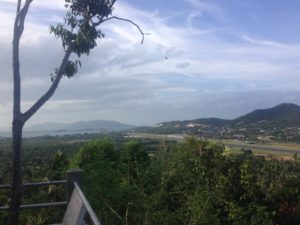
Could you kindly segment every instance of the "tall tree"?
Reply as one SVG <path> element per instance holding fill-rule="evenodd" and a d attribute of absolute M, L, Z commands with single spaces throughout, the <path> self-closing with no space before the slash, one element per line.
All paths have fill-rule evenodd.
<path fill-rule="evenodd" d="M 25 123 L 49 100 L 56 90 L 63 76 L 72 77 L 77 73 L 78 67 L 82 65 L 79 60 L 69 60 L 72 53 L 76 54 L 78 58 L 83 54 L 88 55 L 91 50 L 97 46 L 97 39 L 104 38 L 104 34 L 98 29 L 101 24 L 105 22 L 113 19 L 125 21 L 130 23 L 138 29 L 142 36 L 142 44 L 143 42 L 145 33 L 140 28 L 137 24 L 130 20 L 117 17 L 112 15 L 113 8 L 116 0 L 65 0 L 66 14 L 64 24 L 59 24 L 50 27 L 51 32 L 60 39 L 64 50 L 64 55 L 60 65 L 51 76 L 52 83 L 47 91 L 24 113 L 21 110 L 21 73 L 20 68 L 19 45 L 23 33 L 26 16 L 33 0 L 25 0 L 25 2 L 18 0 L 17 4 L 17 8 L 14 26 L 13 43 L 13 83 L 14 87 L 13 94 L 13 114 L 12 133 L 13 155 L 13 169 L 12 186 L 10 207 L 7 225 L 17 225 L 19 220 L 19 214 L 22 186 L 22 171 L 21 166 L 22 144 L 22 130 Z"/>

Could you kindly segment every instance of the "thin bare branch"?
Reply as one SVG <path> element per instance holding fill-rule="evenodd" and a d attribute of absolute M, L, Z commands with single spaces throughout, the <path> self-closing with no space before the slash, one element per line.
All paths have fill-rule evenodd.
<path fill-rule="evenodd" d="M 14 103 L 13 110 L 15 115 L 19 115 L 21 111 L 20 106 L 21 86 L 20 81 L 21 83 L 20 72 L 19 51 L 19 44 L 22 33 L 24 27 L 24 23 L 26 15 L 28 11 L 29 6 L 32 1 L 33 0 L 27 0 L 24 6 L 20 10 L 22 1 L 20 0 L 18 2 L 17 9 L 17 13 L 14 24 L 13 45 L 13 73 L 14 89 L 13 94 L 14 92 Z M 20 26 L 21 23 L 21 28 Z"/>
<path fill-rule="evenodd" d="M 17 6 L 17 10 L 16 13 L 18 14 L 20 11 L 22 0 L 18 0 Z"/>
<path fill-rule="evenodd" d="M 29 119 L 52 97 L 60 82 L 63 75 L 70 56 L 72 52 L 72 50 L 70 47 L 65 53 L 65 55 L 57 73 L 55 78 L 47 92 L 29 109 L 23 114 L 23 121 L 25 122 Z"/>
<path fill-rule="evenodd" d="M 104 203 L 114 215 L 116 215 L 122 222 L 122 218 L 117 212 L 117 211 L 112 208 L 105 199 L 102 199 Z"/>
<path fill-rule="evenodd" d="M 19 28 L 19 36 L 21 36 L 23 32 L 24 28 L 25 19 L 28 11 L 29 7 L 33 0 L 26 0 L 25 4 L 17 16 L 18 17 L 19 15 L 19 20 L 18 24 Z"/>
<path fill-rule="evenodd" d="M 20 8 L 17 9 L 17 13 L 16 18 L 17 21 L 20 21 L 20 17 L 25 15 L 23 15 L 23 14 L 26 10 L 27 11 L 31 3 L 34 1 L 32 0 L 26 0 L 26 1 L 23 7 L 21 8 L 21 5 L 20 6 L 18 5 L 17 7 L 20 7 Z M 27 12 L 25 14 L 26 17 Z"/>
<path fill-rule="evenodd" d="M 26 0 L 25 4 L 22 8 L 22 9 L 17 8 L 17 14 L 15 19 L 14 28 L 14 41 L 16 41 L 16 39 L 20 39 L 22 35 L 24 28 L 25 19 L 28 11 L 29 7 L 33 0 Z M 18 4 L 20 3 L 21 5 L 21 1 L 19 1 Z M 19 4 L 17 7 L 21 7 Z"/>
<path fill-rule="evenodd" d="M 142 36 L 141 44 L 142 44 L 144 43 L 144 39 L 145 35 L 150 35 L 150 33 L 144 33 L 138 24 L 137 24 L 131 20 L 115 16 L 114 16 L 101 20 L 98 21 L 100 22 L 94 23 L 94 26 L 97 26 L 104 22 L 106 22 L 106 21 L 114 19 L 127 22 L 131 24 L 137 28 Z"/>

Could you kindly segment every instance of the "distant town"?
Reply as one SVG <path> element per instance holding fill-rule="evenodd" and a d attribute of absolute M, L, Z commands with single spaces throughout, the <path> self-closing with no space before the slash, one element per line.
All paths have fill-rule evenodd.
<path fill-rule="evenodd" d="M 209 118 L 181 121 L 175 121 L 159 123 L 151 127 L 144 127 L 136 128 L 135 131 L 140 132 L 159 134 L 186 134 L 193 135 L 205 138 L 223 139 L 230 139 L 245 142 L 250 144 L 253 143 L 287 142 L 300 142 L 300 106 L 293 104 L 284 103 L 272 108 L 266 109 L 256 110 L 233 120 L 226 120 L 215 118 Z"/>

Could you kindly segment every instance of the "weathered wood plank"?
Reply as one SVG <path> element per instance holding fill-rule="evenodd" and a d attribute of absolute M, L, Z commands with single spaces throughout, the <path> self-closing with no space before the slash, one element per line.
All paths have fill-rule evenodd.
<path fill-rule="evenodd" d="M 93 225 L 101 225 L 101 224 L 96 215 L 94 211 L 90 205 L 84 194 L 80 188 L 80 187 L 75 181 L 74 186 L 75 186 L 74 190 L 77 190 L 79 195 L 80 195 L 80 197 L 84 204 L 93 223 Z"/>
<path fill-rule="evenodd" d="M 74 188 L 72 195 L 72 196 L 68 205 L 67 210 L 64 217 L 63 221 L 63 225 L 82 225 L 84 222 L 84 217 L 86 213 L 86 209 L 85 205 L 80 196 L 76 188 Z"/>
<path fill-rule="evenodd" d="M 44 203 L 34 204 L 22 205 L 21 204 L 20 209 L 28 209 L 39 208 L 56 207 L 62 207 L 67 205 L 67 202 L 54 202 L 50 203 Z M 8 210 L 10 208 L 7 206 L 2 206 L 1 208 L 0 206 L 0 211 Z"/>
<path fill-rule="evenodd" d="M 29 183 L 25 183 L 21 186 L 24 187 L 38 187 L 45 186 L 56 185 L 67 184 L 67 180 L 60 180 L 58 181 L 41 182 Z M 11 187 L 11 185 L 9 184 L 1 184 L 0 187 L 0 189 L 10 189 Z"/>

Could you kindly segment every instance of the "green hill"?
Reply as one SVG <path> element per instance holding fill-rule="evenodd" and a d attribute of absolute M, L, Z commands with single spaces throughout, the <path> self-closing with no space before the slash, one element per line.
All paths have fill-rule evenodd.
<path fill-rule="evenodd" d="M 165 134 L 178 133 L 191 133 L 198 134 L 200 131 L 205 133 L 209 133 L 218 132 L 223 129 L 240 129 L 242 128 L 247 130 L 255 128 L 256 130 L 263 129 L 273 128 L 280 129 L 284 129 L 290 127 L 300 127 L 300 106 L 290 103 L 283 103 L 272 108 L 264 109 L 258 109 L 232 120 L 229 120 L 217 118 L 202 118 L 193 120 L 175 121 L 165 122 L 157 124 L 152 127 L 145 127 L 135 128 L 134 131 L 157 133 Z"/>
<path fill-rule="evenodd" d="M 291 127 L 300 126 L 300 106 L 299 106 L 295 104 L 287 103 L 283 103 L 272 108 L 266 109 L 258 109 L 245 115 L 231 121 L 232 126 L 233 125 L 239 125 L 237 124 L 249 125 L 254 124 L 258 126 L 268 127 L 273 126 L 278 126 L 282 128 L 287 127 Z"/>

